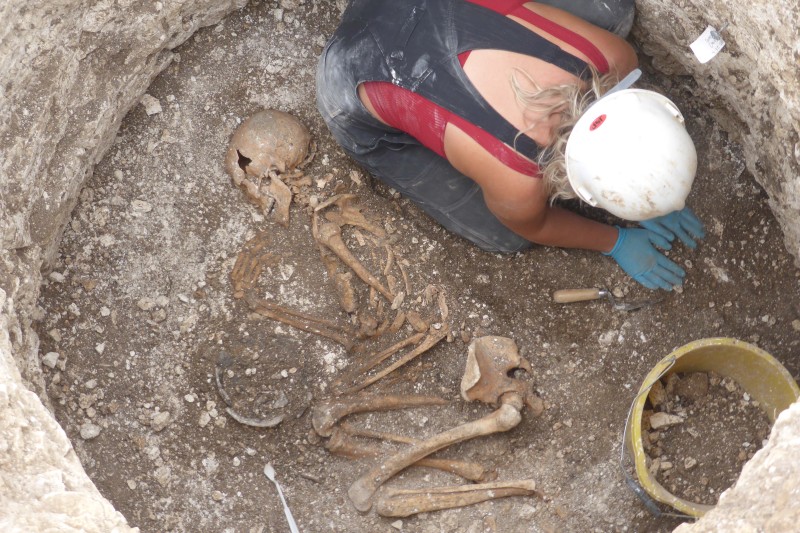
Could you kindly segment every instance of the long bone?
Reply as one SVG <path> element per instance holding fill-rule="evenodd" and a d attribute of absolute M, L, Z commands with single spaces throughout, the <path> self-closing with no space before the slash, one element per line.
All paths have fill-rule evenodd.
<path fill-rule="evenodd" d="M 534 404 L 531 384 L 507 376 L 515 368 L 530 368 L 521 357 L 513 340 L 501 337 L 482 337 L 474 340 L 470 346 L 465 373 L 462 382 L 462 396 L 471 401 L 477 400 L 499 406 L 497 410 L 476 421 L 469 422 L 441 433 L 399 452 L 373 467 L 352 484 L 348 491 L 348 496 L 359 511 L 366 512 L 372 505 L 372 498 L 379 487 L 393 476 L 418 460 L 451 445 L 477 437 L 510 430 L 521 422 L 521 410 L 525 404 Z"/>
<path fill-rule="evenodd" d="M 356 427 L 344 421 L 339 424 L 340 432 L 350 436 L 363 437 L 406 444 L 417 444 L 421 440 L 415 438 L 379 431 Z M 452 472 L 472 481 L 483 482 L 494 480 L 497 476 L 496 470 L 492 469 L 488 470 L 477 463 L 447 459 L 448 462 L 474 466 L 468 467 L 474 475 L 471 477 L 458 472 Z M 422 464 L 420 461 L 416 464 Z"/>
<path fill-rule="evenodd" d="M 424 353 L 446 337 L 449 332 L 448 326 L 444 326 L 438 331 L 430 334 L 412 350 L 401 357 L 391 365 L 366 379 L 360 383 L 342 391 L 341 394 L 352 394 L 360 391 L 378 381 L 400 367 L 404 365 Z"/>
<path fill-rule="evenodd" d="M 365 361 L 357 367 L 347 372 L 333 383 L 332 387 L 338 390 L 344 384 L 352 382 L 357 377 L 370 370 L 405 347 L 415 344 L 420 341 L 425 337 L 425 333 L 417 333 L 401 340 L 389 347 L 371 356 Z"/>
<path fill-rule="evenodd" d="M 376 511 L 380 516 L 389 517 L 404 517 L 420 513 L 466 506 L 492 499 L 513 496 L 523 496 L 540 495 L 536 490 L 534 480 L 521 480 L 517 481 L 502 481 L 460 486 L 442 487 L 424 490 L 408 489 L 386 489 L 376 503 Z"/>
<path fill-rule="evenodd" d="M 312 424 L 317 434 L 323 437 L 330 437 L 334 426 L 339 420 L 351 414 L 376 411 L 385 411 L 426 406 L 445 405 L 450 402 L 441 398 L 430 396 L 408 395 L 372 396 L 360 395 L 337 401 L 328 401 L 315 405 L 312 411 Z"/>
<path fill-rule="evenodd" d="M 381 448 L 373 445 L 368 445 L 358 442 L 343 429 L 334 428 L 330 438 L 324 446 L 333 454 L 353 458 L 377 457 L 382 454 Z M 415 463 L 414 466 L 433 468 L 457 475 L 471 481 L 484 481 L 493 474 L 487 471 L 484 467 L 477 463 L 458 460 L 426 457 Z"/>
<path fill-rule="evenodd" d="M 361 279 L 376 290 L 389 301 L 394 300 L 394 295 L 373 275 L 369 271 L 349 250 L 342 239 L 341 228 L 338 224 L 327 222 L 320 225 L 317 230 L 318 236 L 318 241 L 324 245 L 345 263 Z"/>
<path fill-rule="evenodd" d="M 317 318 L 270 302 L 266 300 L 256 298 L 245 293 L 245 299 L 251 309 L 256 313 L 268 318 L 279 321 L 296 328 L 328 338 L 340 344 L 349 350 L 354 346 L 351 338 L 355 335 L 349 328 L 345 328 L 327 320 Z"/>

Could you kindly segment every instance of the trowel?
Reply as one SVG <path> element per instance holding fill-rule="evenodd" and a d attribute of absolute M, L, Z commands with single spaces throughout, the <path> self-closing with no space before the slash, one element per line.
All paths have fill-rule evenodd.
<path fill-rule="evenodd" d="M 626 311 L 631 311 L 655 304 L 661 302 L 664 298 L 658 298 L 628 302 L 617 302 L 611 292 L 606 289 L 596 288 L 584 288 L 580 289 L 568 289 L 558 290 L 553 293 L 553 300 L 558 303 L 568 303 L 601 299 L 605 298 L 612 304 L 613 308 Z"/>

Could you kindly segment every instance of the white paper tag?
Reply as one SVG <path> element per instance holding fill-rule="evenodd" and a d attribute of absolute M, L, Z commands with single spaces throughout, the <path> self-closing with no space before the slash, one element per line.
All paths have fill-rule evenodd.
<path fill-rule="evenodd" d="M 718 31 L 709 25 L 705 30 L 690 46 L 695 55 L 700 63 L 705 64 L 718 54 L 721 49 L 726 45 Z"/>

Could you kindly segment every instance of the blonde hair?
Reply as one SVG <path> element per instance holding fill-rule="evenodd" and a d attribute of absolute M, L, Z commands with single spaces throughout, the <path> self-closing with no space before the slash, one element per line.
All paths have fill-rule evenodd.
<path fill-rule="evenodd" d="M 567 141 L 573 127 L 586 109 L 619 81 L 617 74 L 602 74 L 590 65 L 591 79 L 581 84 L 558 85 L 542 89 L 526 71 L 515 69 L 511 77 L 511 84 L 518 103 L 528 110 L 534 112 L 543 117 L 516 135 L 521 135 L 535 127 L 541 120 L 545 120 L 559 112 L 561 119 L 552 130 L 552 141 L 546 147 L 540 147 L 537 163 L 544 181 L 545 188 L 551 204 L 560 199 L 570 199 L 576 196 L 567 179 L 565 153 Z M 534 90 L 525 89 L 521 85 L 518 75 L 521 75 Z"/>

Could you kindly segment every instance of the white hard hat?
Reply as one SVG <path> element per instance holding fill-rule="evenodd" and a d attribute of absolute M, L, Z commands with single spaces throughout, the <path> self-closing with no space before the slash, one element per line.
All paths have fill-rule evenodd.
<path fill-rule="evenodd" d="M 672 101 L 656 92 L 639 89 L 625 89 L 603 97 L 588 109 L 575 125 L 568 139 L 565 152 L 568 180 L 576 194 L 590 205 L 600 207 L 621 218 L 634 221 L 644 220 L 663 215 L 683 208 L 695 176 L 697 165 L 697 154 L 692 140 L 685 129 L 683 116 Z"/>

